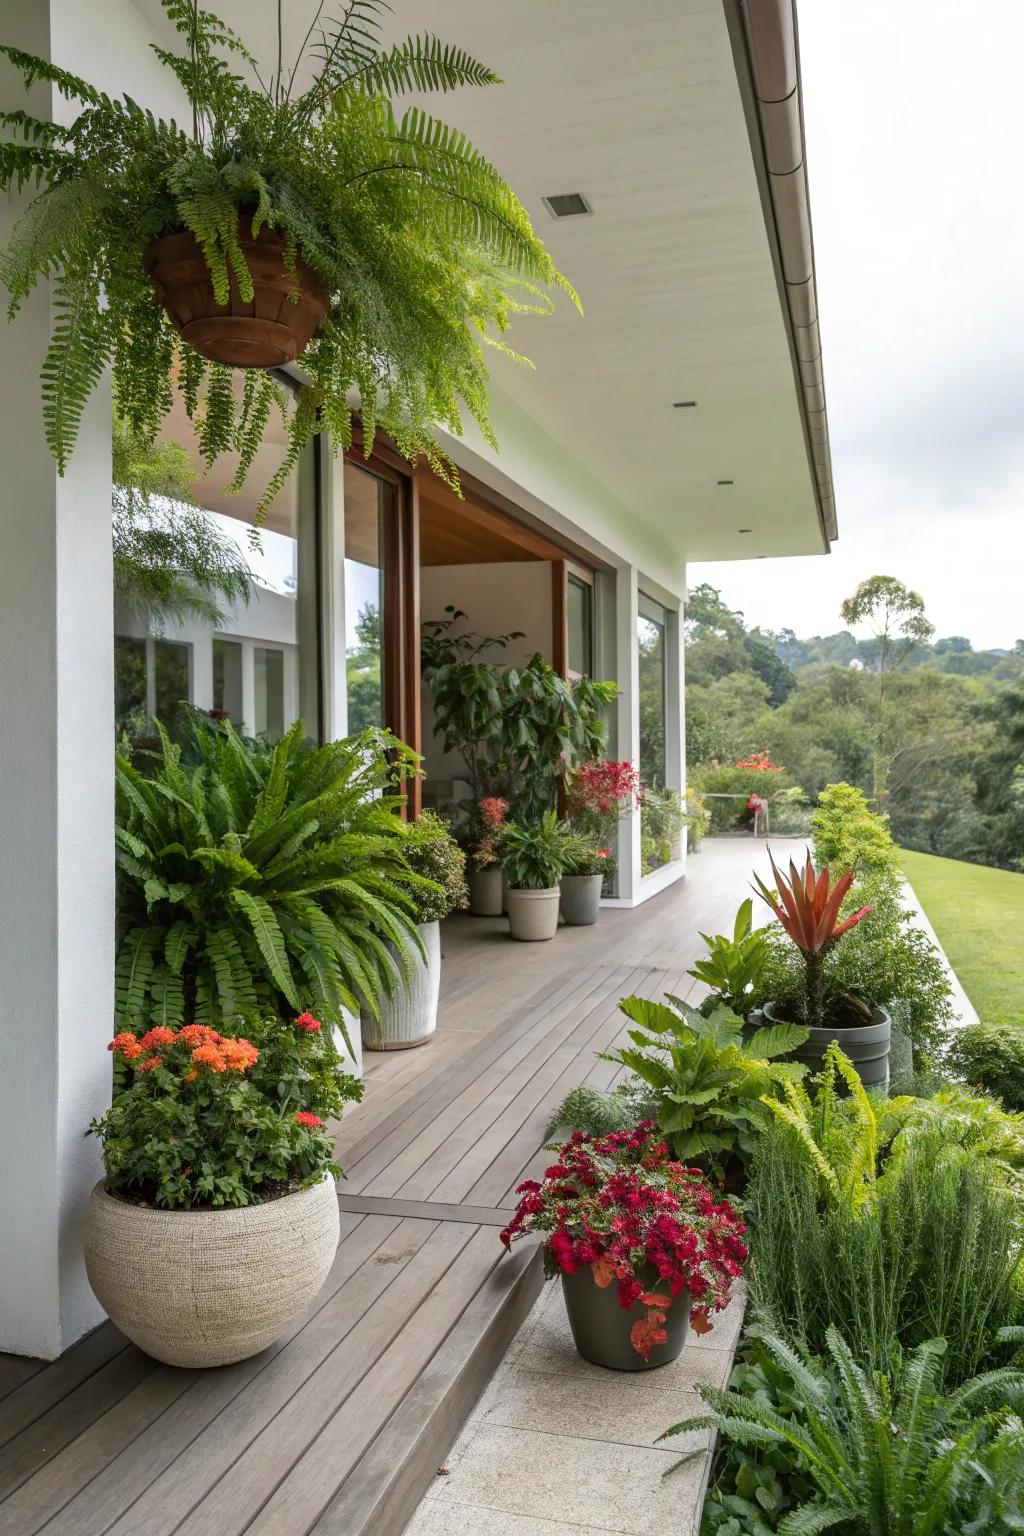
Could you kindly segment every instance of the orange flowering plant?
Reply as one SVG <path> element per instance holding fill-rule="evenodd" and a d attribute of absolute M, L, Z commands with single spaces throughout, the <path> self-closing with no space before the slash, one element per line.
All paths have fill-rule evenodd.
<path fill-rule="evenodd" d="M 255 1020 L 246 1024 L 247 1035 L 226 1035 L 199 1023 L 176 1029 L 157 1025 L 141 1035 L 122 1030 L 109 1045 L 115 1061 L 115 1094 L 109 1111 L 89 1127 L 103 1145 L 107 1192 L 131 1201 L 169 1208 L 241 1206 L 274 1198 L 338 1173 L 329 1121 L 340 1117 L 345 1102 L 362 1098 L 362 1083 L 344 1071 L 330 1031 L 305 1012 L 292 1021 Z"/>

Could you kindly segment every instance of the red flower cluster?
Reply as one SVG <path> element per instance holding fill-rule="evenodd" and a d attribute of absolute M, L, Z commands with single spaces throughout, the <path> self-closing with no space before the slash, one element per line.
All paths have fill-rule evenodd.
<path fill-rule="evenodd" d="M 320 1031 L 322 1027 L 320 1022 L 309 1012 L 304 1012 L 296 1018 L 296 1027 L 301 1031 L 308 1033 L 315 1033 Z"/>
<path fill-rule="evenodd" d="M 481 798 L 479 805 L 480 814 L 485 825 L 493 830 L 502 826 L 506 819 L 509 808 L 509 802 L 502 797 L 494 796 Z"/>
<path fill-rule="evenodd" d="M 728 1305 L 732 1281 L 740 1275 L 747 1255 L 741 1218 L 729 1201 L 718 1201 L 701 1173 L 674 1161 L 649 1120 L 632 1132 L 617 1132 L 599 1140 L 576 1132 L 545 1173 L 543 1183 L 528 1179 L 515 1191 L 521 1197 L 512 1220 L 500 1235 L 507 1248 L 516 1237 L 531 1231 L 549 1232 L 546 1254 L 548 1273 L 571 1273 L 589 1265 L 599 1286 L 617 1282 L 619 1305 L 630 1311 L 638 1302 L 648 1310 L 631 1329 L 631 1342 L 645 1358 L 664 1337 L 665 1311 L 675 1298 L 688 1293 L 691 1323 L 698 1333 L 710 1329 L 709 1314 Z M 646 1265 L 658 1272 L 654 1285 L 641 1274 Z"/>
<path fill-rule="evenodd" d="M 634 803 L 639 803 L 642 790 L 638 770 L 627 760 L 616 762 L 593 762 L 581 765 L 576 771 L 569 789 L 570 812 L 591 811 L 603 816 L 618 811 L 624 814 Z"/>
<path fill-rule="evenodd" d="M 300 1111 L 295 1114 L 294 1118 L 296 1124 L 303 1128 L 310 1129 L 314 1129 L 321 1126 L 324 1123 L 320 1117 L 312 1113 L 304 1111 Z"/>
<path fill-rule="evenodd" d="M 779 773 L 785 771 L 784 767 L 772 762 L 767 751 L 752 754 L 748 759 L 735 763 L 736 768 L 745 769 L 761 772 Z"/>
<path fill-rule="evenodd" d="M 768 803 L 764 798 L 755 794 L 750 797 L 747 803 L 747 808 L 757 814 L 764 810 Z"/>
<path fill-rule="evenodd" d="M 224 1037 L 208 1026 L 192 1024 L 175 1031 L 165 1027 L 155 1027 L 139 1038 L 132 1032 L 120 1032 L 107 1048 L 132 1065 L 135 1073 L 143 1073 L 165 1064 L 185 1066 L 184 1081 L 195 1081 L 203 1068 L 216 1073 L 231 1071 L 243 1073 L 259 1059 L 259 1051 L 245 1037 Z M 147 1054 L 160 1050 L 169 1054 L 170 1062 L 161 1054 Z M 187 1054 L 181 1054 L 180 1047 L 186 1047 Z"/>

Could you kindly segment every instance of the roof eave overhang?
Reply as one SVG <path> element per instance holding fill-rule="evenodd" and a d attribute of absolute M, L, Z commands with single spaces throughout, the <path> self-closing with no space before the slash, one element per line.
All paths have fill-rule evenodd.
<path fill-rule="evenodd" d="M 806 154 L 795 0 L 723 0 L 789 343 L 819 521 L 826 550 L 838 534 L 832 473 L 815 276 L 813 235 L 806 168 Z"/>

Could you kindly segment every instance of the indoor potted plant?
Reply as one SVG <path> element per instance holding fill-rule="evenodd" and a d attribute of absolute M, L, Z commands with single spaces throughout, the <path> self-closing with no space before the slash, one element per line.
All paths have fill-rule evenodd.
<path fill-rule="evenodd" d="M 698 1334 L 711 1330 L 710 1314 L 725 1307 L 747 1256 L 740 1216 L 727 1200 L 718 1200 L 703 1176 L 675 1160 L 648 1120 L 636 1127 L 596 1139 L 577 1132 L 559 1149 L 542 1182 L 527 1180 L 517 1188 L 518 1207 L 501 1237 L 506 1246 L 529 1231 L 545 1234 L 545 1269 L 549 1278 L 559 1273 L 577 1351 L 593 1363 L 613 1369 L 636 1371 L 655 1368 L 678 1357 L 690 1323 Z"/>
<path fill-rule="evenodd" d="M 827 864 L 817 872 L 809 851 L 802 872 L 790 860 L 788 880 L 771 860 L 777 895 L 755 874 L 756 887 L 799 952 L 802 964 L 802 983 L 799 993 L 791 999 L 770 999 L 763 1004 L 763 1016 L 770 1026 L 791 1021 L 805 1025 L 809 1032 L 807 1042 L 794 1053 L 797 1059 L 819 1070 L 829 1045 L 835 1040 L 853 1063 L 865 1086 L 882 1088 L 888 1083 L 891 1030 L 890 1016 L 880 1006 L 850 989 L 838 986 L 829 975 L 829 956 L 840 939 L 863 920 L 872 910 L 868 904 L 843 917 L 840 908 L 855 878 L 852 869 L 845 872 L 833 884 Z"/>
<path fill-rule="evenodd" d="M 584 839 L 578 848 L 570 848 L 567 852 L 565 868 L 560 880 L 561 906 L 561 917 L 566 924 L 572 926 L 589 926 L 597 922 L 602 891 L 613 865 L 610 848 L 596 848 Z"/>
<path fill-rule="evenodd" d="M 509 807 L 506 800 L 498 796 L 485 796 L 479 802 L 468 836 L 467 881 L 470 911 L 473 915 L 494 917 L 501 916 L 504 910 L 501 858 L 501 843 L 503 830 Z"/>
<path fill-rule="evenodd" d="M 506 825 L 502 839 L 504 872 L 508 885 L 506 896 L 511 937 L 525 941 L 542 941 L 554 938 L 558 925 L 560 901 L 559 880 L 574 849 L 564 823 L 559 823 L 553 810 L 547 810 L 536 823 L 528 825 L 510 822 Z"/>
<path fill-rule="evenodd" d="M 283 413 L 291 447 L 260 501 L 267 508 L 315 432 L 328 428 L 336 447 L 350 445 L 352 390 L 359 389 L 370 448 L 374 426 L 387 431 L 411 461 L 422 455 L 450 480 L 455 474 L 435 436 L 437 426 L 459 433 L 462 403 L 490 437 L 481 331 L 503 334 L 527 287 L 541 312 L 552 306 L 543 289 L 560 286 L 576 302 L 511 189 L 466 139 L 413 106 L 397 121 L 389 97 L 499 83 L 494 73 L 463 50 L 427 34 L 383 47 L 374 0 L 342 7 L 310 27 L 299 57 L 269 67 L 197 0 L 161 0 L 166 25 L 181 43 L 155 52 L 187 96 L 190 112 L 182 123 L 155 118 L 127 96 L 115 100 L 76 75 L 7 45 L 0 48 L 29 86 L 44 78 L 75 106 L 66 125 L 12 113 L 9 140 L 0 146 L 0 183 L 10 190 L 38 187 L 0 260 L 0 272 L 14 310 L 40 279 L 53 277 L 55 321 L 42 375 L 46 435 L 62 474 L 68 464 L 85 400 L 110 363 L 115 393 L 130 424 L 151 440 L 178 389 L 207 458 L 238 452 L 237 486 L 251 466 L 275 401 Z M 267 370 L 301 357 L 306 383 L 297 411 L 287 414 L 279 385 L 268 371 L 248 372 L 236 398 L 228 369 Z"/>
<path fill-rule="evenodd" d="M 255 1354 L 271 1343 L 320 1290 L 333 1264 L 339 1233 L 333 1138 L 327 1123 L 340 1117 L 344 1102 L 361 1098 L 363 1085 L 343 1071 L 329 1031 L 307 1012 L 292 1021 L 254 1020 L 248 1037 L 225 1036 L 203 1024 L 120 1033 L 114 1038 L 115 1096 L 108 1112 L 89 1128 L 102 1142 L 106 1177 L 93 1190 L 87 1217 L 85 1257 L 91 1287 L 115 1324 L 136 1346 L 165 1363 L 191 1368 L 228 1364 Z"/>
<path fill-rule="evenodd" d="M 397 1050 L 427 1043 L 436 1029 L 441 969 L 440 921 L 456 908 L 466 905 L 465 856 L 451 835 L 443 819 L 426 810 L 410 829 L 404 852 L 410 868 L 424 882 L 412 891 L 422 950 L 409 950 L 402 956 L 389 944 L 399 961 L 401 974 L 394 991 L 380 1002 L 378 1014 L 366 1008 L 362 1013 L 362 1036 L 364 1047 L 376 1050 Z"/>

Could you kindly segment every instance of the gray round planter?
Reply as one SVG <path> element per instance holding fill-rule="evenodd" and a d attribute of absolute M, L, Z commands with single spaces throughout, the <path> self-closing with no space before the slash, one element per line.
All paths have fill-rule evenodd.
<path fill-rule="evenodd" d="M 666 1342 L 655 1346 L 646 1361 L 630 1343 L 630 1330 L 636 1322 L 646 1317 L 648 1309 L 640 1302 L 627 1311 L 619 1305 L 617 1284 L 598 1287 L 589 1264 L 570 1275 L 561 1273 L 562 1287 L 572 1334 L 578 1353 L 586 1360 L 608 1369 L 635 1372 L 655 1369 L 678 1358 L 688 1335 L 690 1295 L 687 1291 L 674 1298 L 666 1311 L 665 1330 L 668 1336 Z M 638 1274 L 641 1281 L 653 1291 L 664 1285 L 653 1265 L 644 1265 Z"/>
<path fill-rule="evenodd" d="M 812 1072 L 821 1069 L 828 1046 L 835 1041 L 853 1064 L 865 1087 L 886 1089 L 889 1081 L 889 1063 L 891 1039 L 891 1019 L 883 1009 L 875 1007 L 871 1024 L 850 1027 L 812 1028 L 805 1044 L 787 1056 L 786 1060 L 797 1060 L 807 1065 Z M 763 1016 L 768 1024 L 792 1023 L 776 1003 L 764 1003 Z"/>
<path fill-rule="evenodd" d="M 588 926 L 597 923 L 604 876 L 599 873 L 594 875 L 566 875 L 560 880 L 561 903 L 561 916 L 565 923 L 572 926 Z"/>
<path fill-rule="evenodd" d="M 511 936 L 515 939 L 527 942 L 546 941 L 554 938 L 558 927 L 560 899 L 560 892 L 558 886 L 541 890 L 509 888 L 507 894 L 509 924 Z"/>
<path fill-rule="evenodd" d="M 502 872 L 500 866 L 493 865 L 483 869 L 467 871 L 467 882 L 469 893 L 469 910 L 472 915 L 491 917 L 501 916 L 503 911 L 502 896 Z"/>
<path fill-rule="evenodd" d="M 436 1029 L 441 968 L 440 925 L 435 921 L 419 925 L 418 929 L 426 952 L 425 960 L 417 951 L 411 951 L 409 958 L 410 972 L 408 978 L 401 978 L 393 995 L 381 1001 L 379 1021 L 366 1009 L 361 1016 L 363 1047 L 373 1050 L 393 1050 L 410 1048 L 427 1043 Z"/>

